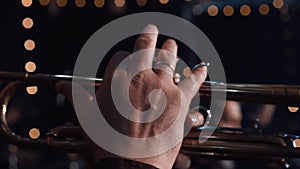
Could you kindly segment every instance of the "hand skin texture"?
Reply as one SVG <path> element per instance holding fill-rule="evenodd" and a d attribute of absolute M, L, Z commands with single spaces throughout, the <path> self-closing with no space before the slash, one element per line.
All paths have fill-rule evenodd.
<path fill-rule="evenodd" d="M 173 82 L 173 70 L 166 64 L 157 64 L 155 69 L 144 69 L 142 68 L 152 66 L 158 35 L 158 29 L 153 25 L 147 25 L 144 29 L 142 33 L 137 39 L 134 45 L 134 52 L 141 50 L 148 49 L 141 57 L 133 61 L 129 59 L 127 69 L 116 70 L 116 68 L 121 61 L 127 57 L 132 57 L 128 52 L 118 52 L 113 56 L 108 65 L 104 76 L 104 80 L 101 86 L 96 93 L 97 101 L 100 109 L 109 124 L 115 129 L 121 133 L 132 137 L 143 138 L 151 137 L 161 133 L 171 126 L 175 120 L 179 112 L 180 108 L 188 112 L 190 103 L 207 76 L 207 66 L 199 67 L 193 70 L 191 75 L 183 80 L 177 85 Z M 155 120 L 149 123 L 138 123 L 125 119 L 117 110 L 114 105 L 111 94 L 111 83 L 112 79 L 117 81 L 120 85 L 120 91 L 122 91 L 122 85 L 128 78 L 130 74 L 134 69 L 138 70 L 143 70 L 135 76 L 130 83 L 129 90 L 129 96 L 131 103 L 137 110 L 144 111 L 150 109 L 150 117 L 152 112 L 155 112 L 161 103 L 159 94 L 156 100 L 150 104 L 149 99 L 149 93 L 154 89 L 159 89 L 164 92 L 167 99 L 167 104 L 161 116 Z M 168 169 L 172 168 L 181 147 L 181 142 L 171 149 L 159 155 L 151 157 L 130 159 L 136 161 L 148 164 L 159 168 Z M 177 44 L 173 39 L 167 39 L 162 46 L 162 51 L 158 52 L 157 59 L 161 61 L 165 61 L 170 64 L 175 68 L 177 59 Z M 126 158 L 114 155 L 104 150 L 87 138 L 89 141 L 92 154 L 94 155 L 96 161 L 105 158 Z M 72 103 L 72 91 L 70 82 L 59 82 L 56 86 L 56 90 L 66 96 Z M 136 151 L 134 146 L 128 144 L 126 147 L 132 152 Z M 197 122 L 196 126 L 203 124 L 203 116 L 193 117 L 202 120 L 202 122 Z M 120 92 L 120 99 L 129 97 Z M 158 147 L 145 147 L 145 152 L 149 149 L 155 149 Z M 191 117 L 187 117 L 186 122 L 192 122 Z M 182 124 L 182 131 L 177 133 L 183 135 L 183 128 L 184 124 Z M 131 112 L 135 115 L 138 116 L 137 112 Z M 163 143 L 169 140 L 161 140 Z M 112 78 L 115 72 L 114 79 Z M 87 99 L 89 98 L 87 92 Z M 167 53 L 163 51 L 168 51 Z"/>

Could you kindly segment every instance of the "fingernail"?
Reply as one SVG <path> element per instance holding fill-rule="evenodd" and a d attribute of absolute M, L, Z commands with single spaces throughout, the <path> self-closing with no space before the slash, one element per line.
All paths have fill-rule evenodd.
<path fill-rule="evenodd" d="M 206 68 L 211 64 L 209 63 L 202 62 L 198 64 L 193 67 L 193 69 L 200 68 L 198 67 L 203 67 L 204 69 L 208 69 Z"/>
<path fill-rule="evenodd" d="M 145 27 L 144 28 L 142 32 L 143 33 L 153 33 L 157 34 L 158 32 L 158 30 L 156 26 L 152 24 L 149 24 Z"/>

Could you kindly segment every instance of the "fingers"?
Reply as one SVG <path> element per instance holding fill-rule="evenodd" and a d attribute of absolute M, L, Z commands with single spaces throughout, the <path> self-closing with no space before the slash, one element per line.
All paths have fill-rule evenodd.
<path fill-rule="evenodd" d="M 127 68 L 128 64 L 124 59 L 130 55 L 130 53 L 125 51 L 118 51 L 118 52 L 114 54 L 114 55 L 110 60 L 105 71 L 104 78 L 105 79 L 111 79 L 113 76 L 115 70 L 122 61 L 124 60 L 123 64 L 121 66 L 120 64 L 120 69 L 125 68 L 123 69 Z"/>
<path fill-rule="evenodd" d="M 155 67 L 156 68 L 160 70 L 156 70 L 156 73 L 160 76 L 164 75 L 166 73 L 172 77 L 173 79 L 173 75 L 175 70 L 177 59 L 177 53 L 178 47 L 175 41 L 171 39 L 169 39 L 164 42 L 160 51 L 158 54 Z"/>
<path fill-rule="evenodd" d="M 191 112 L 193 113 L 189 113 L 186 118 L 185 125 L 186 129 L 189 129 L 187 130 L 191 129 L 193 127 L 199 127 L 204 125 L 205 119 L 203 114 L 199 112 Z M 190 131 L 186 131 L 188 132 Z"/>
<path fill-rule="evenodd" d="M 192 74 L 179 83 L 179 87 L 183 92 L 186 97 L 186 98 L 191 100 L 198 91 L 202 84 L 205 80 L 207 75 L 207 67 L 205 63 L 203 62 L 200 63 L 201 66 L 197 67 L 196 68 L 192 70 Z"/>
<path fill-rule="evenodd" d="M 61 82 L 56 83 L 55 88 L 55 90 L 65 96 L 69 101 L 69 102 L 73 104 L 72 91 L 72 82 L 63 81 L 59 81 Z M 76 86 L 76 90 L 78 90 L 82 93 L 82 97 L 83 97 L 89 100 L 92 100 L 93 98 L 85 89 L 78 85 L 74 85 L 75 88 Z"/>
<path fill-rule="evenodd" d="M 153 58 L 155 51 L 158 34 L 158 30 L 156 26 L 150 24 L 145 27 L 142 33 L 137 39 L 135 43 L 134 49 L 134 53 L 135 52 L 142 50 L 146 50 L 138 54 L 133 58 L 132 59 L 130 63 L 130 69 L 133 70 L 142 70 L 146 68 L 150 68 L 152 65 Z"/>
<path fill-rule="evenodd" d="M 193 127 L 199 127 L 204 125 L 205 119 L 202 113 L 198 112 L 194 112 L 190 114 L 189 113 L 189 117 L 193 123 Z"/>

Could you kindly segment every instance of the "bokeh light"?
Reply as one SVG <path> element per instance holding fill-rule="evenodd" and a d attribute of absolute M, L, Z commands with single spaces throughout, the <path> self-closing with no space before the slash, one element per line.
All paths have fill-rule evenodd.
<path fill-rule="evenodd" d="M 104 6 L 105 4 L 105 0 L 94 0 L 94 4 L 95 6 L 100 8 Z"/>
<path fill-rule="evenodd" d="M 208 7 L 207 11 L 210 16 L 216 16 L 217 15 L 219 11 L 218 12 L 218 7 L 214 5 L 212 5 Z"/>
<path fill-rule="evenodd" d="M 114 0 L 114 4 L 118 7 L 123 7 L 125 4 L 125 0 Z"/>
<path fill-rule="evenodd" d="M 47 6 L 50 2 L 50 0 L 39 0 L 39 3 L 43 6 Z"/>
<path fill-rule="evenodd" d="M 32 0 L 23 0 L 21 1 L 23 6 L 26 7 L 30 7 L 32 4 Z"/>
<path fill-rule="evenodd" d="M 32 95 L 36 94 L 38 90 L 37 86 L 28 86 L 30 87 L 26 87 L 26 90 L 28 94 Z"/>
<path fill-rule="evenodd" d="M 67 4 L 67 0 L 56 0 L 56 2 L 57 6 L 61 7 L 65 7 Z"/>
<path fill-rule="evenodd" d="M 35 48 L 35 42 L 33 40 L 29 39 L 24 42 L 24 46 L 26 50 L 31 51 Z"/>
<path fill-rule="evenodd" d="M 225 16 L 232 16 L 234 12 L 234 8 L 232 6 L 228 5 L 223 8 L 223 12 Z"/>
<path fill-rule="evenodd" d="M 145 6 L 147 4 L 147 0 L 136 0 L 137 4 L 140 6 Z"/>
<path fill-rule="evenodd" d="M 282 0 L 273 0 L 273 5 L 274 7 L 279 9 L 280 8 L 284 5 L 284 1 Z"/>
<path fill-rule="evenodd" d="M 81 8 L 85 6 L 86 2 L 85 0 L 75 0 L 75 4 L 76 6 Z"/>
<path fill-rule="evenodd" d="M 25 66 L 25 70 L 28 72 L 34 72 L 36 69 L 36 64 L 34 62 L 30 61 L 26 63 Z"/>
<path fill-rule="evenodd" d="M 267 15 L 270 11 L 270 9 L 268 5 L 266 4 L 261 4 L 259 7 L 259 11 L 261 15 Z"/>
<path fill-rule="evenodd" d="M 31 139 L 36 139 L 40 137 L 40 133 L 39 129 L 35 128 L 32 128 L 31 130 L 30 128 L 29 135 Z"/>
<path fill-rule="evenodd" d="M 299 107 L 288 107 L 288 110 L 292 113 L 294 113 L 298 111 L 299 109 Z"/>
<path fill-rule="evenodd" d="M 183 69 L 183 74 L 185 77 L 189 77 L 191 74 L 191 69 L 188 67 L 187 67 Z"/>
<path fill-rule="evenodd" d="M 32 28 L 33 24 L 33 20 L 31 18 L 27 17 L 25 19 L 24 17 L 22 24 L 24 28 L 28 29 Z"/>
<path fill-rule="evenodd" d="M 169 1 L 170 0 L 159 0 L 161 4 L 167 4 Z"/>
<path fill-rule="evenodd" d="M 247 16 L 251 13 L 251 9 L 249 5 L 243 5 L 240 7 L 240 11 L 241 15 L 246 16 Z"/>

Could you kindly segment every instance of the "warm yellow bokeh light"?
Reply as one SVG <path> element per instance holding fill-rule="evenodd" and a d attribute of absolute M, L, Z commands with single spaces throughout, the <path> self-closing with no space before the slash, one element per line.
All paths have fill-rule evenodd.
<path fill-rule="evenodd" d="M 207 11 L 210 16 L 216 16 L 217 15 L 219 11 L 218 12 L 218 7 L 214 5 L 212 5 L 208 7 Z"/>
<path fill-rule="evenodd" d="M 31 139 L 36 139 L 40 137 L 40 133 L 39 129 L 35 128 L 32 128 L 31 130 L 30 128 L 29 135 Z"/>
<path fill-rule="evenodd" d="M 270 11 L 270 9 L 268 5 L 266 4 L 261 4 L 259 7 L 259 11 L 261 15 L 267 15 Z"/>
<path fill-rule="evenodd" d="M 50 0 L 39 0 L 39 3 L 43 6 L 47 6 L 50 2 Z"/>
<path fill-rule="evenodd" d="M 62 7 L 66 6 L 67 4 L 67 0 L 56 0 L 56 2 L 57 6 Z"/>
<path fill-rule="evenodd" d="M 32 95 L 36 94 L 38 90 L 37 86 L 29 86 L 31 87 L 26 87 L 26 90 L 28 94 Z"/>
<path fill-rule="evenodd" d="M 25 70 L 28 72 L 34 72 L 36 69 L 36 64 L 33 62 L 30 61 L 26 63 L 25 66 Z"/>
<path fill-rule="evenodd" d="M 100 7 L 99 8 L 104 6 L 105 4 L 105 0 L 94 0 L 94 4 L 96 7 Z"/>
<path fill-rule="evenodd" d="M 125 4 L 125 0 L 114 0 L 114 4 L 118 7 L 123 7 Z"/>
<path fill-rule="evenodd" d="M 22 24 L 24 28 L 28 29 L 32 28 L 33 24 L 33 20 L 31 18 L 27 17 L 25 19 L 24 17 Z"/>
<path fill-rule="evenodd" d="M 33 40 L 29 39 L 24 42 L 24 46 L 26 50 L 31 51 L 35 48 L 35 42 Z"/>
<path fill-rule="evenodd" d="M 86 1 L 84 0 L 75 0 L 75 5 L 78 7 L 84 7 L 86 3 Z"/>
<path fill-rule="evenodd" d="M 294 141 L 293 139 L 293 144 L 294 148 L 299 148 L 300 146 L 300 139 L 295 139 Z"/>
<path fill-rule="evenodd" d="M 22 0 L 22 5 L 25 7 L 30 7 L 32 4 L 32 0 Z"/>
<path fill-rule="evenodd" d="M 279 9 L 280 8 L 284 5 L 284 1 L 282 0 L 273 0 L 273 5 L 274 7 Z"/>
<path fill-rule="evenodd" d="M 232 16 L 234 12 L 234 8 L 232 6 L 228 5 L 223 8 L 223 12 L 225 16 Z"/>
<path fill-rule="evenodd" d="M 246 5 L 244 5 L 240 7 L 240 11 L 241 15 L 246 16 L 247 16 L 251 13 L 251 9 L 250 6 Z"/>
<path fill-rule="evenodd" d="M 191 69 L 188 67 L 187 67 L 183 69 L 183 74 L 185 77 L 189 77 L 191 74 Z"/>
<path fill-rule="evenodd" d="M 145 6 L 147 2 L 147 0 L 136 0 L 137 4 L 140 6 Z"/>
<path fill-rule="evenodd" d="M 169 1 L 170 0 L 159 0 L 161 4 L 167 4 Z"/>
<path fill-rule="evenodd" d="M 288 107 L 288 110 L 293 113 L 297 112 L 299 108 L 300 107 Z"/>

